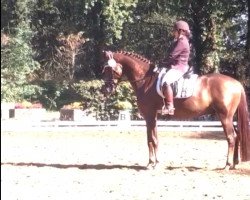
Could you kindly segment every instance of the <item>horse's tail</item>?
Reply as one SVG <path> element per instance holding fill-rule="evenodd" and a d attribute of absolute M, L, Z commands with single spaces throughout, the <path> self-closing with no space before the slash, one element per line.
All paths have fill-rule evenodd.
<path fill-rule="evenodd" d="M 241 160 L 244 161 L 249 161 L 250 159 L 250 135 L 249 118 L 249 114 L 248 109 L 246 93 L 242 87 L 240 102 L 238 106 L 238 112 L 237 128 L 239 133 L 240 139 L 240 144 Z"/>

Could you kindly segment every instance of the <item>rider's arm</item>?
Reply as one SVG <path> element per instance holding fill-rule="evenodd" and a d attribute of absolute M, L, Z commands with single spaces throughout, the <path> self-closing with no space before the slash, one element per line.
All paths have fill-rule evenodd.
<path fill-rule="evenodd" d="M 170 50 L 168 57 L 165 59 L 164 60 L 164 64 L 169 67 L 171 67 L 171 65 L 173 65 L 177 64 L 179 60 L 186 59 L 187 55 L 189 55 L 189 44 L 188 40 L 185 39 L 187 38 L 179 38 L 173 45 L 171 49 Z"/>

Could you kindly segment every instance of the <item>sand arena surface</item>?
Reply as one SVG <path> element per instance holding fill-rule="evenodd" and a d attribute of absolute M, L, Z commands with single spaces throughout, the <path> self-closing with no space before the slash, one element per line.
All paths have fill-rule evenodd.
<path fill-rule="evenodd" d="M 214 199 L 237 200 L 250 200 L 250 162 L 239 164 L 237 170 L 225 171 L 221 170 L 224 166 L 226 161 L 227 145 L 224 135 L 220 133 L 183 133 L 159 132 L 159 151 L 160 165 L 154 170 L 146 170 L 145 166 L 148 161 L 148 151 L 145 131 L 130 132 L 126 131 L 84 131 L 78 132 L 15 132 L 1 132 L 1 200 L 44 200 L 48 199 L 55 200 L 76 200 L 80 199 L 99 200 L 155 200 L 166 199 L 175 200 Z"/>

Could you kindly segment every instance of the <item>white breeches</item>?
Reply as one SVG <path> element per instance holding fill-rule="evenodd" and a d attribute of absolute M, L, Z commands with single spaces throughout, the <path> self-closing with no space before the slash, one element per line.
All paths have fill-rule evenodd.
<path fill-rule="evenodd" d="M 174 82 L 181 78 L 184 73 L 182 71 L 174 69 L 169 69 L 163 78 L 162 82 L 164 83 L 164 82 L 168 83 L 166 84 L 169 85 Z"/>

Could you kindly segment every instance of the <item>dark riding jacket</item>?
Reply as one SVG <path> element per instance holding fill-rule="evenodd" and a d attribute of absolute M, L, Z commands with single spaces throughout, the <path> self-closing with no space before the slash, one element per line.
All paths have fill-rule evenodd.
<path fill-rule="evenodd" d="M 168 68 L 172 68 L 183 71 L 184 73 L 187 69 L 190 52 L 190 47 L 189 42 L 187 37 L 182 35 L 181 37 L 174 41 L 170 48 L 169 54 L 167 58 L 163 60 L 163 64 Z"/>

